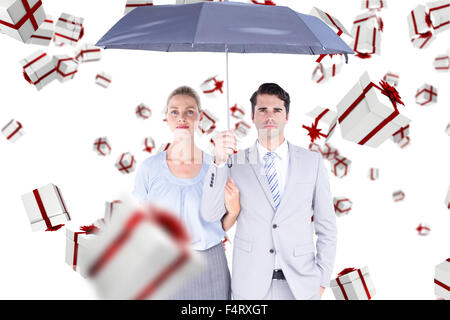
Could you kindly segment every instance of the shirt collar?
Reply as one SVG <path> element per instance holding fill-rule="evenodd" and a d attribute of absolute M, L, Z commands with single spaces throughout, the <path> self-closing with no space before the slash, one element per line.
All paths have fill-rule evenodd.
<path fill-rule="evenodd" d="M 285 159 L 288 155 L 288 146 L 287 141 L 288 140 L 284 139 L 283 143 L 278 146 L 275 150 L 271 151 L 273 153 L 281 160 Z M 258 139 L 256 143 L 258 152 L 258 156 L 261 162 L 263 162 L 263 159 L 267 152 L 271 152 L 269 150 L 260 144 Z"/>

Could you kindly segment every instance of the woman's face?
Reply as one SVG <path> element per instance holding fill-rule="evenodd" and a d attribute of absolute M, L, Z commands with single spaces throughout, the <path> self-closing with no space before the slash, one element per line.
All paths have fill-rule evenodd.
<path fill-rule="evenodd" d="M 167 120 L 170 130 L 177 136 L 183 136 L 187 134 L 193 135 L 197 127 L 200 116 L 196 102 L 194 98 L 190 96 L 186 95 L 176 95 L 169 99 L 168 106 L 166 116 Z"/>

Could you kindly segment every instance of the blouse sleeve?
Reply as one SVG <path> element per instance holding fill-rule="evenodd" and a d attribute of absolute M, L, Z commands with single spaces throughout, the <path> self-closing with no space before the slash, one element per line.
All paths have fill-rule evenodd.
<path fill-rule="evenodd" d="M 149 161 L 146 161 L 142 162 L 137 171 L 135 178 L 134 184 L 134 188 L 132 193 L 139 201 L 144 202 L 146 201 L 148 192 L 150 187 L 149 182 L 150 184 L 150 178 L 151 168 L 150 163 Z"/>

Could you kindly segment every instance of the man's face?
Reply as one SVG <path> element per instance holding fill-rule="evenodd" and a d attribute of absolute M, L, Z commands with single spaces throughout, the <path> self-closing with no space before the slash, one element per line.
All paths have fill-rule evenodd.
<path fill-rule="evenodd" d="M 255 126 L 258 131 L 258 137 L 265 136 L 269 138 L 284 135 L 284 128 L 288 120 L 288 115 L 286 115 L 286 109 L 284 105 L 284 101 L 280 99 L 275 95 L 263 94 L 256 96 L 256 102 L 254 114 L 252 115 L 252 119 Z"/>

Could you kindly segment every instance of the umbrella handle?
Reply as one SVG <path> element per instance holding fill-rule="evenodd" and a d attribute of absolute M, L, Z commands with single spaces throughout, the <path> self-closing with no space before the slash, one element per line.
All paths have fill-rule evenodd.
<path fill-rule="evenodd" d="M 233 167 L 232 166 L 232 162 L 231 157 L 228 157 L 227 162 L 228 169 L 229 168 Z"/>

